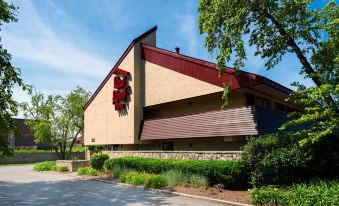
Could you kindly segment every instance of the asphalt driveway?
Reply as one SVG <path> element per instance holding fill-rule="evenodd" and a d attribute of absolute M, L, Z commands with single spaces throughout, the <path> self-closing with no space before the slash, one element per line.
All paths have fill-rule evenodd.
<path fill-rule="evenodd" d="M 221 205 L 198 199 L 174 195 L 156 193 L 138 188 L 125 186 L 90 180 L 84 180 L 70 175 L 62 174 L 54 174 L 46 172 L 36 172 L 32 170 L 32 165 L 25 166 L 0 166 L 0 206 L 11 205 L 79 205 L 96 205 L 100 206 L 109 205 L 175 205 L 179 206 L 187 205 L 202 206 L 213 205 Z"/>

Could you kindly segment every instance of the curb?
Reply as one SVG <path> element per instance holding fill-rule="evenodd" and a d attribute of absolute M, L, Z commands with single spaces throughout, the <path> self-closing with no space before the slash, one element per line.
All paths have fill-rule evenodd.
<path fill-rule="evenodd" d="M 193 198 L 198 199 L 200 199 L 215 203 L 219 203 L 237 206 L 251 206 L 253 205 L 241 203 L 225 200 L 216 199 L 207 197 L 199 196 L 188 194 L 178 192 L 174 192 L 166 190 L 156 189 L 145 189 L 144 187 L 140 186 L 133 186 L 129 184 L 113 182 L 111 181 L 96 179 L 92 179 L 83 177 L 76 175 L 69 174 L 69 176 L 76 177 L 80 179 L 86 180 L 90 180 L 107 183 L 111 184 L 115 184 L 127 187 L 131 187 L 138 188 L 150 191 L 150 192 L 159 193 L 176 195 Z"/>

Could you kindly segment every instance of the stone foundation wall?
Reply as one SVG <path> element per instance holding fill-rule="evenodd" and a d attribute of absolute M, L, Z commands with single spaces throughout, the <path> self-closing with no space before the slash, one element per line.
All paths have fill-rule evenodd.
<path fill-rule="evenodd" d="M 111 157 L 109 158 L 114 158 L 128 156 L 146 157 L 148 158 L 169 159 L 173 159 L 194 160 L 238 160 L 240 157 L 240 151 L 103 151 L 103 153 L 107 154 Z"/>
<path fill-rule="evenodd" d="M 77 168 L 84 167 L 88 167 L 90 165 L 89 160 L 79 160 L 75 161 L 69 160 L 57 160 L 56 163 L 57 166 L 67 166 L 69 170 L 69 171 L 74 172 L 75 172 L 79 169 Z"/>
<path fill-rule="evenodd" d="M 17 153 L 13 155 L 15 156 L 9 157 L 0 157 L 0 164 L 15 164 L 32 163 L 44 161 L 54 161 L 59 159 L 55 152 L 36 152 L 34 153 Z M 83 152 L 74 152 L 73 154 L 72 152 L 71 159 L 73 156 L 77 156 L 79 160 L 80 159 L 84 159 L 85 157 L 85 153 Z"/>

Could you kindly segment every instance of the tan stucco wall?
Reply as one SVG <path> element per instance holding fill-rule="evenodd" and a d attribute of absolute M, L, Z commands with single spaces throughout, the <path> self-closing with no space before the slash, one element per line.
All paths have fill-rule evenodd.
<path fill-rule="evenodd" d="M 146 61 L 145 62 L 145 106 L 149 106 L 182 99 L 218 92 L 223 90 L 223 88 L 204 82 L 194 78 L 171 70 Z"/>
<path fill-rule="evenodd" d="M 114 81 L 114 75 L 110 77 L 110 78 L 91 103 L 85 111 L 85 145 L 102 144 L 108 144 L 112 141 L 116 142 L 120 144 L 126 144 L 134 142 L 134 130 L 133 132 L 134 124 L 134 77 L 134 50 L 133 48 L 123 61 L 119 67 L 120 68 L 127 71 L 131 73 L 132 80 L 128 82 L 131 88 L 130 100 L 128 104 L 126 112 L 121 112 L 115 111 L 114 106 L 112 103 L 112 96 Z M 95 143 L 91 142 L 91 138 L 95 138 Z"/>
<path fill-rule="evenodd" d="M 131 73 L 131 77 L 128 82 L 131 88 L 127 109 L 125 112 L 115 111 L 114 106 L 112 103 L 112 96 L 114 79 L 113 75 L 109 79 L 86 109 L 84 113 L 84 141 L 85 145 L 116 144 L 134 144 L 138 142 L 140 123 L 142 118 L 142 94 L 140 91 L 140 87 L 142 80 L 140 76 L 141 61 L 140 54 L 140 42 L 138 42 L 130 51 L 118 67 Z M 155 44 L 156 40 L 156 33 L 154 32 L 142 40 L 143 43 L 151 44 Z M 91 142 L 91 138 L 95 138 L 95 142 Z"/>

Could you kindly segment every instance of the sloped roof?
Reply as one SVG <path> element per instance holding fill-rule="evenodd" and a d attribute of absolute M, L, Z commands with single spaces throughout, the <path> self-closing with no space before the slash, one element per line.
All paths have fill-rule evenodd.
<path fill-rule="evenodd" d="M 157 26 L 155 26 L 153 27 L 144 33 L 133 40 L 122 55 L 117 62 L 110 71 L 90 98 L 86 103 L 84 107 L 84 110 L 87 110 L 86 109 L 103 87 L 109 79 L 114 72 L 114 70 L 118 68 L 121 63 L 133 47 L 136 43 L 140 41 L 152 33 L 157 30 Z"/>
<path fill-rule="evenodd" d="M 225 67 L 225 72 L 220 78 L 216 68 L 216 64 L 210 62 L 187 56 L 145 44 L 141 44 L 142 52 L 142 58 L 150 62 L 192 77 L 211 84 L 221 87 L 226 83 L 230 84 L 232 89 L 246 88 L 257 85 L 265 84 L 278 90 L 288 94 L 292 91 L 286 87 L 265 77 L 255 74 L 227 67 Z M 86 109 L 109 79 L 136 43 L 140 41 L 152 33 L 157 30 L 157 26 L 155 26 L 138 37 L 133 40 L 108 74 L 84 106 L 84 111 Z"/>
<path fill-rule="evenodd" d="M 265 84 L 269 86 L 279 90 L 285 93 L 289 93 L 293 91 L 265 77 L 255 74 L 227 67 L 225 67 L 224 73 L 220 78 L 217 71 L 216 64 L 210 62 L 187 56 L 174 52 L 151 46 L 151 45 L 142 44 L 142 58 L 150 62 L 158 65 L 175 71 L 195 78 L 208 83 L 221 87 L 226 83 L 229 83 L 232 89 L 236 89 L 249 87 L 261 84 Z"/>

